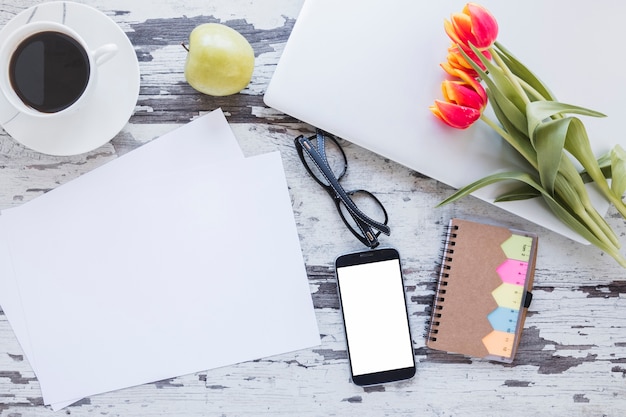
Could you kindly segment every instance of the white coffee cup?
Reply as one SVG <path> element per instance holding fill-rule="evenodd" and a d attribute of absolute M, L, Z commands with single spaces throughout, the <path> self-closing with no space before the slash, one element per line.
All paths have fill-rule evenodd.
<path fill-rule="evenodd" d="M 36 117 L 51 118 L 58 117 L 75 111 L 82 107 L 92 94 L 97 83 L 98 67 L 114 57 L 119 48 L 113 42 L 91 49 L 81 36 L 68 26 L 56 22 L 46 21 L 35 21 L 21 26 L 7 37 L 0 49 L 0 64 L 2 68 L 0 75 L 0 91 L 17 112 Z M 60 39 L 73 47 L 65 48 L 80 54 L 80 58 L 71 62 L 80 61 L 80 65 L 71 65 L 65 67 L 73 67 L 72 71 L 77 71 L 80 75 L 80 85 L 71 85 L 72 93 L 65 97 L 65 86 L 63 78 L 72 79 L 66 75 L 62 77 L 62 59 L 70 60 L 66 57 L 59 57 L 51 52 L 55 48 L 44 48 L 43 36 L 56 41 Z M 46 71 L 39 65 L 31 65 L 30 62 L 39 62 L 44 59 L 57 69 L 57 77 L 49 78 L 44 72 L 50 73 L 54 71 Z M 51 98 L 60 102 L 59 106 L 47 108 L 45 102 Z M 30 61 L 24 57 L 37 57 Z M 48 91 L 59 92 L 56 96 Z"/>

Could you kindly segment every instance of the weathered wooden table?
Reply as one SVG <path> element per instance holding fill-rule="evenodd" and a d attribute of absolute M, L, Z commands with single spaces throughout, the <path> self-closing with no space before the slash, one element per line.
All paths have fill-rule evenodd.
<path fill-rule="evenodd" d="M 375 192 L 388 207 L 393 234 L 382 243 L 397 247 L 402 254 L 415 354 L 418 361 L 417 376 L 410 381 L 363 389 L 350 383 L 347 356 L 332 267 L 336 255 L 362 248 L 345 229 L 326 193 L 305 174 L 292 145 L 295 135 L 312 132 L 312 127 L 264 106 L 262 98 L 303 0 L 248 1 L 242 0 L 129 2 L 120 0 L 83 0 L 115 20 L 129 36 L 141 64 L 141 89 L 136 109 L 128 124 L 111 142 L 87 154 L 70 157 L 52 157 L 28 150 L 0 131 L 0 209 L 20 205 L 91 170 L 211 110 L 222 107 L 246 156 L 279 150 L 283 158 L 323 344 L 312 349 L 206 371 L 87 398 L 59 413 L 78 416 L 214 416 L 258 415 L 319 416 L 335 415 L 496 416 L 617 416 L 626 413 L 626 272 L 596 248 L 579 244 L 471 197 L 441 209 L 434 206 L 452 192 L 451 188 L 353 145 L 346 144 L 349 165 L 346 186 L 364 187 Z M 533 300 L 516 360 L 510 365 L 480 361 L 429 350 L 425 346 L 423 334 L 434 289 L 443 223 L 453 216 L 488 220 L 539 233 L 540 241 Z M 186 51 L 180 46 L 194 26 L 211 21 L 223 22 L 241 31 L 252 42 L 257 58 L 253 81 L 243 93 L 221 99 L 200 95 L 186 84 L 183 72 Z M 47 416 L 56 414 L 42 404 L 38 382 L 4 315 L 0 313 L 0 416 Z M 0 6 L 0 25 L 5 25 L 17 13 L 38 2 L 31 0 L 3 0 Z M 606 219 L 622 238 L 626 233 L 626 224 L 612 209 Z"/>

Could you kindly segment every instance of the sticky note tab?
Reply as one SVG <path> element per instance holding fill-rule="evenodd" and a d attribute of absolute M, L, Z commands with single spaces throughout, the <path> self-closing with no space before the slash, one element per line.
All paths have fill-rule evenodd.
<path fill-rule="evenodd" d="M 519 310 L 521 305 L 525 290 L 522 286 L 504 283 L 492 291 L 492 295 L 499 307 L 504 307 Z"/>
<path fill-rule="evenodd" d="M 515 309 L 508 308 L 502 307 L 498 307 L 488 315 L 488 319 L 492 327 L 496 330 L 511 333 L 515 333 L 519 315 L 519 310 Z"/>
<path fill-rule="evenodd" d="M 507 258 L 522 261 L 528 262 L 530 258 L 532 243 L 533 239 L 530 237 L 514 234 L 511 237 L 501 244 L 502 249 L 507 257 Z"/>
<path fill-rule="evenodd" d="M 513 350 L 515 335 L 511 333 L 494 330 L 489 334 L 482 339 L 483 344 L 488 349 L 489 354 L 494 355 L 505 357 L 511 357 Z"/>
<path fill-rule="evenodd" d="M 526 279 L 528 268 L 528 264 L 527 262 L 511 259 L 509 259 L 504 262 L 497 268 L 497 272 L 500 276 L 503 282 L 512 284 L 517 285 L 524 286 Z"/>

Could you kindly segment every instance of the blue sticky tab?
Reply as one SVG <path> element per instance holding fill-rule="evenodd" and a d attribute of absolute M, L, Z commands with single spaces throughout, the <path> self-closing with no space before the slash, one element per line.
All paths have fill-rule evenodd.
<path fill-rule="evenodd" d="M 518 319 L 519 315 L 519 310 L 503 307 L 498 307 L 488 315 L 488 319 L 492 327 L 496 330 L 509 333 L 515 333 Z"/>

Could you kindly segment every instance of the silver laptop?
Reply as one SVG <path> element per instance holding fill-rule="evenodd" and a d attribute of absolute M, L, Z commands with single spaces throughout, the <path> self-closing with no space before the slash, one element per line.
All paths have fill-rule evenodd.
<path fill-rule="evenodd" d="M 461 12 L 465 2 L 446 0 L 423 2 L 411 0 L 306 0 L 264 97 L 267 105 L 317 127 L 321 128 L 417 171 L 457 188 L 497 171 L 516 170 L 520 164 L 514 153 L 481 121 L 462 131 L 444 125 L 427 110 L 433 101 L 442 97 L 440 86 L 445 75 L 439 64 L 445 61 L 450 42 L 443 29 L 443 21 L 453 13 Z M 593 7 L 581 0 L 529 0 L 519 3 L 486 0 L 480 3 L 488 8 L 498 20 L 500 31 L 498 40 L 534 71 L 563 102 L 579 105 L 606 113 L 609 117 L 601 119 L 583 118 L 598 155 L 620 142 L 626 146 L 626 129 L 621 121 L 626 111 L 622 78 L 624 59 L 619 28 L 626 13 L 626 3 L 607 0 L 593 3 Z M 540 199 L 496 204 L 502 208 L 578 241 L 584 241 L 553 216 Z M 511 184 L 499 184 L 477 191 L 474 195 L 490 203 Z M 594 192 L 595 205 L 602 214 L 606 212 L 608 204 Z"/>

